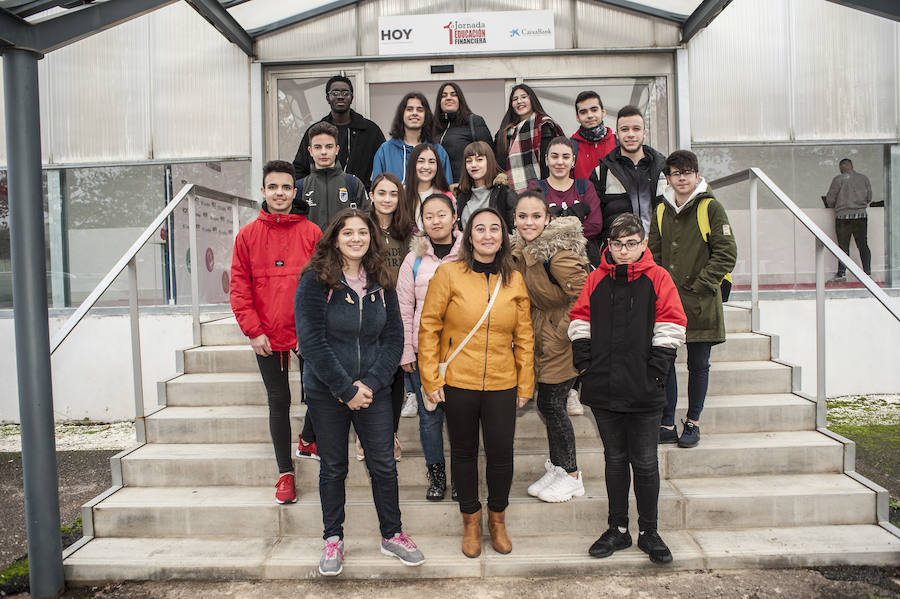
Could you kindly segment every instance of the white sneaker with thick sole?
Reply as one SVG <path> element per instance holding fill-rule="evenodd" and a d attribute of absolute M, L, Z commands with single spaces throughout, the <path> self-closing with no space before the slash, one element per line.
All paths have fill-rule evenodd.
<path fill-rule="evenodd" d="M 544 466 L 546 471 L 542 477 L 528 487 L 527 492 L 530 496 L 538 497 L 540 492 L 551 484 L 555 479 L 557 475 L 555 468 L 550 459 L 547 459 Z"/>
<path fill-rule="evenodd" d="M 581 472 L 577 472 L 577 477 L 570 476 L 565 470 L 559 467 L 555 467 L 556 477 L 551 484 L 539 493 L 538 498 L 546 502 L 563 502 L 568 501 L 574 497 L 581 496 L 585 494 Z"/>
<path fill-rule="evenodd" d="M 566 407 L 568 415 L 584 415 L 584 408 L 580 401 L 580 395 L 578 391 L 572 388 L 568 393 Z"/>
<path fill-rule="evenodd" d="M 417 416 L 417 402 L 415 393 L 407 392 L 406 397 L 401 410 L 401 417 L 410 418 Z"/>

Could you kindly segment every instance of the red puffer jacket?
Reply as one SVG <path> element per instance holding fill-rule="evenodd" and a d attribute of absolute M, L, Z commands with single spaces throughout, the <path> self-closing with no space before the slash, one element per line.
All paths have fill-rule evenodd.
<path fill-rule="evenodd" d="M 232 308 L 242 332 L 250 339 L 266 333 L 273 351 L 287 351 L 297 347 L 294 313 L 294 297 L 300 273 L 312 255 L 315 246 L 322 235 L 320 228 L 305 217 L 302 202 L 295 200 L 291 214 L 271 214 L 264 202 L 257 219 L 241 229 L 235 241 L 231 270 L 230 299 Z"/>

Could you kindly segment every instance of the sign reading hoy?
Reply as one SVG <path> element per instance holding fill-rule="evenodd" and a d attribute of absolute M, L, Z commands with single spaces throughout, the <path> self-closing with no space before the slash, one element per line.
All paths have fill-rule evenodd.
<path fill-rule="evenodd" d="M 395 55 L 485 52 L 512 52 L 531 50 L 553 49 L 555 44 L 553 12 L 548 10 L 532 11 L 512 11 L 477 13 L 397 16 L 379 17 L 379 55 Z"/>

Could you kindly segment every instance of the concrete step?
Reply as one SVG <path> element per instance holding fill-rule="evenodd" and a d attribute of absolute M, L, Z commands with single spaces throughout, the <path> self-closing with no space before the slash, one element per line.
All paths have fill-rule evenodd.
<path fill-rule="evenodd" d="M 799 474 L 662 480 L 659 503 L 660 530 L 844 524 L 874 524 L 875 493 L 844 474 Z M 155 536 L 168 537 L 196 536 L 217 537 L 309 535 L 321 529 L 321 511 L 317 485 L 298 485 L 298 504 L 280 506 L 273 501 L 273 487 L 125 487 L 93 508 L 95 537 Z M 608 504 L 604 480 L 585 478 L 586 495 L 564 503 L 546 504 L 527 495 L 528 480 L 514 483 L 506 516 L 509 527 L 523 534 L 558 533 L 603 529 L 607 520 Z M 424 478 L 421 485 L 400 486 L 400 499 L 405 529 L 454 536 L 461 523 L 457 505 L 448 498 L 437 503 L 424 499 L 425 486 Z M 352 536 L 377 536 L 378 522 L 369 487 L 348 487 L 345 534 Z M 637 514 L 632 495 L 631 513 Z"/>
<path fill-rule="evenodd" d="M 834 565 L 900 566 L 900 540 L 877 525 L 838 525 L 828 526 L 742 529 L 694 529 L 663 534 L 676 559 L 663 568 L 650 562 L 635 545 L 602 560 L 589 557 L 586 550 L 603 530 L 599 529 L 576 534 L 522 536 L 512 529 L 513 552 L 507 555 L 496 554 L 485 537 L 481 557 L 472 560 L 460 552 L 458 536 L 427 536 L 410 530 L 427 559 L 421 567 L 407 568 L 395 559 L 381 554 L 378 537 L 345 537 L 344 579 L 381 579 L 522 576 L 570 576 L 617 572 L 653 573 L 665 570 L 804 567 Z M 312 533 L 306 536 L 221 538 L 94 538 L 64 560 L 66 581 L 80 585 L 119 580 L 197 579 L 202 580 L 241 579 L 245 580 L 315 578 L 322 545 L 319 535 Z"/>
<path fill-rule="evenodd" d="M 207 346 L 240 345 L 248 346 L 249 340 L 240 330 L 234 316 L 225 318 L 201 324 L 201 331 L 202 345 Z M 724 309 L 726 331 L 729 333 L 750 332 L 750 309 L 725 304 Z"/>
<path fill-rule="evenodd" d="M 659 446 L 661 475 L 666 479 L 698 477 L 796 473 L 839 472 L 842 467 L 843 445 L 815 431 L 757 433 L 705 434 L 700 445 L 692 449 L 683 449 L 670 445 Z M 121 459 L 123 479 L 127 486 L 266 486 L 275 483 L 277 471 L 271 446 L 267 443 L 211 444 L 151 444 L 143 446 Z M 514 480 L 531 482 L 543 474 L 547 451 L 546 439 L 516 439 Z M 579 466 L 589 478 L 601 477 L 604 468 L 602 444 L 598 438 L 583 438 L 577 442 Z M 422 480 L 426 467 L 420 448 L 408 447 L 397 465 L 399 481 L 403 485 Z M 296 473 L 299 481 L 316 481 L 318 474 L 318 461 L 306 459 L 295 459 Z M 364 463 L 351 457 L 348 478 L 349 485 L 368 485 L 368 476 Z M 352 443 L 348 448 L 348 454 L 352 454 Z"/>
<path fill-rule="evenodd" d="M 248 345 L 236 345 L 202 346 L 183 351 L 185 373 L 245 372 L 252 373 L 259 372 L 255 354 Z M 714 346 L 711 355 L 711 362 L 765 361 L 770 359 L 770 337 L 752 333 L 733 333 L 728 335 L 728 339 L 725 343 Z M 683 347 L 678 353 L 677 362 L 683 363 L 687 357 Z M 298 368 L 297 360 L 292 357 L 289 369 L 296 372 Z"/>
<path fill-rule="evenodd" d="M 268 408 L 264 405 L 226 406 L 170 406 L 148 417 L 146 423 L 148 441 L 155 443 L 223 443 L 268 442 L 270 438 L 268 427 Z M 815 407 L 812 402 L 791 394 L 762 395 L 714 396 L 707 398 L 703 414 L 703 433 L 720 433 L 789 430 L 810 430 L 814 428 Z M 546 439 L 546 426 L 531 402 L 516 421 L 516 437 Z M 411 418 L 401 418 L 397 435 L 405 448 L 419 447 L 418 416 Z M 586 408 L 584 416 L 571 416 L 576 438 L 597 437 L 597 428 L 590 411 Z M 295 405 L 291 409 L 294 438 L 299 435 L 306 409 L 303 404 Z M 684 418 L 688 403 L 682 400 L 676 413 L 677 420 Z"/>
<path fill-rule="evenodd" d="M 197 373 L 182 374 L 166 382 L 166 405 L 173 406 L 267 405 L 265 389 L 258 371 L 243 372 Z M 708 393 L 711 396 L 733 396 L 757 394 L 787 394 L 791 392 L 791 368 L 771 361 L 753 360 L 752 361 L 712 362 Z M 675 365 L 679 382 L 678 389 L 679 397 L 687 398 L 687 372 L 685 363 L 680 363 Z M 299 374 L 294 370 L 289 375 L 293 397 L 298 404 L 300 395 Z"/>

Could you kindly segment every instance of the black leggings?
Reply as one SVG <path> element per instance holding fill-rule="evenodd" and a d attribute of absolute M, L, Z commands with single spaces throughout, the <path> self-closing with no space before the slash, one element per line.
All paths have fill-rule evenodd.
<path fill-rule="evenodd" d="M 405 386 L 404 371 L 398 367 L 391 385 L 391 398 L 393 414 L 393 430 L 396 435 L 401 415 L 402 406 L 405 398 Z"/>
<path fill-rule="evenodd" d="M 575 436 L 572 423 L 567 413 L 566 408 L 568 393 L 577 379 L 573 379 L 557 384 L 538 383 L 538 390 L 537 407 L 546 420 L 546 424 L 549 447 L 550 459 L 554 466 L 562 467 L 567 473 L 573 473 L 577 471 Z"/>
<path fill-rule="evenodd" d="M 288 369 L 290 358 L 290 351 L 276 351 L 267 357 L 256 355 L 259 368 L 267 392 L 269 412 L 269 428 L 279 472 L 281 474 L 292 472 L 294 468 L 291 453 L 291 430 L 290 413 L 291 397 L 288 379 Z"/>
<path fill-rule="evenodd" d="M 495 512 L 503 512 L 507 506 L 513 475 L 513 447 L 516 419 L 516 389 L 497 391 L 477 391 L 445 386 L 445 413 L 451 447 L 451 473 L 458 492 L 460 512 L 472 515 L 482 508 L 478 495 L 478 473 L 479 421 L 485 446 L 488 495 L 488 508 Z"/>

